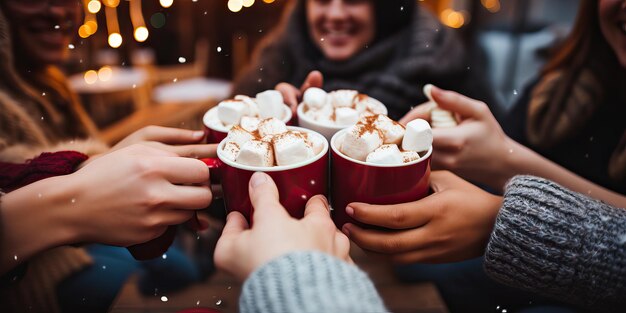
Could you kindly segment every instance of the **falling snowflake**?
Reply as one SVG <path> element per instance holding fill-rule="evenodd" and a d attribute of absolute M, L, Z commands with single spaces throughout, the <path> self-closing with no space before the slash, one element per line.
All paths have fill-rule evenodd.
<path fill-rule="evenodd" d="M 218 306 L 222 304 L 222 300 L 220 298 L 215 304 Z"/>
<path fill-rule="evenodd" d="M 160 298 L 162 302 L 167 302 L 168 300 L 169 299 L 165 296 L 163 296 Z"/>
<path fill-rule="evenodd" d="M 216 50 L 218 51 L 216 52 L 221 52 L 222 50 L 221 46 L 218 46 Z"/>
<path fill-rule="evenodd" d="M 182 57 L 179 57 L 178 60 L 179 64 L 180 62 L 181 64 L 186 62 L 186 58 Z"/>
<path fill-rule="evenodd" d="M 167 254 L 163 254 L 162 257 L 162 259 L 167 259 Z"/>
<path fill-rule="evenodd" d="M 75 46 L 73 44 L 69 44 L 68 47 L 70 49 L 75 49 Z"/>

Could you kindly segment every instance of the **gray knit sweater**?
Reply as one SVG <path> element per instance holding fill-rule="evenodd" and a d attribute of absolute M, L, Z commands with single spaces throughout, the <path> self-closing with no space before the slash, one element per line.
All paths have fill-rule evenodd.
<path fill-rule="evenodd" d="M 319 252 L 308 251 L 291 253 L 278 258 L 259 268 L 245 281 L 239 303 L 239 308 L 241 313 L 261 312 L 265 313 L 280 312 L 313 312 L 317 313 L 350 312 L 366 313 L 371 312 L 387 312 L 384 305 L 373 284 L 366 274 L 356 267 L 329 255 Z"/>
<path fill-rule="evenodd" d="M 516 176 L 507 186 L 503 204 L 495 224 L 485 255 L 485 269 L 492 278 L 509 285 L 597 311 L 623 311 L 626 306 L 626 209 L 613 207 L 568 190 L 550 181 L 530 176 Z M 371 281 L 364 273 L 355 267 L 330 256 L 317 252 L 296 252 L 275 259 L 254 272 L 245 283 L 240 299 L 240 309 L 242 313 L 255 312 L 384 312 L 385 308 Z"/>
<path fill-rule="evenodd" d="M 496 221 L 486 252 L 484 266 L 488 275 L 502 283 L 523 289 L 596 311 L 624 311 L 626 307 L 626 209 L 613 207 L 566 189 L 550 181 L 530 176 L 518 176 L 511 180 L 507 186 L 503 204 Z"/>

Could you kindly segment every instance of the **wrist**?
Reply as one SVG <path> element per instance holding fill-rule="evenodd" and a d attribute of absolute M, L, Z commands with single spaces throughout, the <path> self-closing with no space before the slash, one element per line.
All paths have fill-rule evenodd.
<path fill-rule="evenodd" d="M 1 262 L 2 268 L 14 266 L 40 252 L 55 247 L 76 242 L 77 237 L 68 214 L 64 187 L 56 176 L 36 182 L 11 192 L 4 196 L 0 205 L 0 212 L 2 216 L 2 232 L 0 236 L 3 258 Z"/>

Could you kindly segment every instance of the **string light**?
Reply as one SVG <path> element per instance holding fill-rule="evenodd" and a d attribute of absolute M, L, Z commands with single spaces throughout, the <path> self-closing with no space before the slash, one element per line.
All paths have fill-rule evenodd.
<path fill-rule="evenodd" d="M 463 13 L 458 11 L 455 11 L 449 8 L 447 8 L 441 12 L 440 17 L 441 21 L 446 25 L 453 28 L 458 28 L 462 27 L 465 23 L 465 18 Z"/>
<path fill-rule="evenodd" d="M 500 9 L 500 1 L 498 0 L 481 0 L 481 4 L 489 11 L 492 13 L 498 12 Z"/>
<path fill-rule="evenodd" d="M 133 25 L 134 29 L 134 37 L 137 42 L 142 42 L 146 41 L 149 35 L 149 32 L 145 24 L 142 13 L 141 4 L 141 0 L 130 1 L 130 13 L 131 21 Z"/>
<path fill-rule="evenodd" d="M 123 39 L 121 35 L 117 17 L 117 11 L 115 7 L 111 7 L 105 2 L 106 5 L 105 10 L 106 21 L 108 33 L 109 33 L 108 38 L 108 44 L 113 48 L 117 48 L 121 46 Z M 107 0 L 110 1 L 114 0 Z"/>
<path fill-rule="evenodd" d="M 242 9 L 243 5 L 243 1 L 241 0 L 229 0 L 228 3 L 228 9 L 233 12 L 238 12 Z"/>
<path fill-rule="evenodd" d="M 163 8 L 168 8 L 172 6 L 174 1 L 172 0 L 159 0 L 160 4 Z"/>
<path fill-rule="evenodd" d="M 100 1 L 96 0 L 92 0 L 88 2 L 87 7 L 89 12 L 93 14 L 97 13 L 99 12 L 101 8 L 101 4 Z"/>
<path fill-rule="evenodd" d="M 242 3 L 243 7 L 250 7 L 254 4 L 255 0 L 243 0 Z"/>

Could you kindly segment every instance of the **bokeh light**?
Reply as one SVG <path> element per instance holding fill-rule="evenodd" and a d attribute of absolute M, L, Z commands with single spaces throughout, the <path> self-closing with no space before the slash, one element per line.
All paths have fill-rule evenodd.
<path fill-rule="evenodd" d="M 238 12 L 242 9 L 243 5 L 243 1 L 241 0 L 229 0 L 228 3 L 228 9 L 233 12 Z"/>
<path fill-rule="evenodd" d="M 103 4 L 109 7 L 110 7 L 114 8 L 118 6 L 120 2 L 120 0 L 103 0 Z"/>
<path fill-rule="evenodd" d="M 84 79 L 87 84 L 91 84 L 95 83 L 98 79 L 98 75 L 96 71 L 94 70 L 90 70 L 84 73 Z"/>
<path fill-rule="evenodd" d="M 97 75 L 99 80 L 103 81 L 107 81 L 111 79 L 113 73 L 111 67 L 107 66 L 104 66 L 98 70 Z"/>
<path fill-rule="evenodd" d="M 160 4 L 163 8 L 168 8 L 172 6 L 173 4 L 173 0 L 159 0 Z"/>
<path fill-rule="evenodd" d="M 242 3 L 243 7 L 250 7 L 254 4 L 255 0 L 243 0 Z"/>
<path fill-rule="evenodd" d="M 108 39 L 108 43 L 112 48 L 116 48 L 120 47 L 123 41 L 121 34 L 117 33 L 110 33 Z"/>
<path fill-rule="evenodd" d="M 99 12 L 101 8 L 101 5 L 100 1 L 94 0 L 90 0 L 87 6 L 89 12 L 94 14 Z"/>
<path fill-rule="evenodd" d="M 165 26 L 166 22 L 166 18 L 164 14 L 160 12 L 159 12 L 157 13 L 156 13 L 151 16 L 150 23 L 154 28 L 158 28 L 157 29 L 162 27 Z"/>
<path fill-rule="evenodd" d="M 139 26 L 141 27 L 137 27 L 134 32 L 134 37 L 136 41 L 141 42 L 143 42 L 148 39 L 149 33 L 148 29 L 144 26 Z"/>

